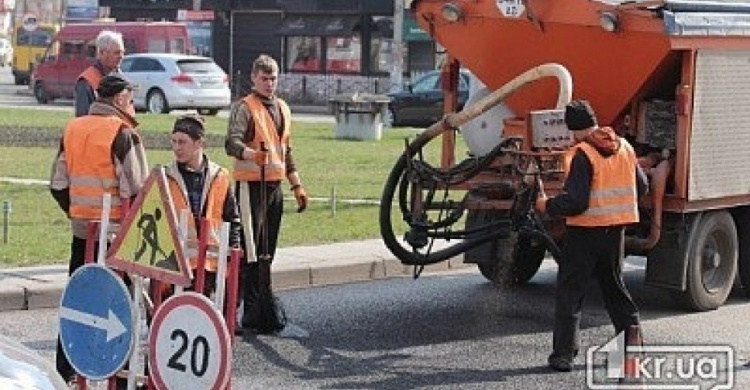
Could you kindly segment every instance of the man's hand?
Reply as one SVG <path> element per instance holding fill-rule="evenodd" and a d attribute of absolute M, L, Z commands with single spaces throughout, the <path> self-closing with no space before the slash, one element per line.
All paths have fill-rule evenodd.
<path fill-rule="evenodd" d="M 245 149 L 244 156 L 245 160 L 249 160 L 252 159 L 255 164 L 262 167 L 263 166 L 268 165 L 268 153 L 261 150 L 253 150 L 249 149 Z"/>
<path fill-rule="evenodd" d="M 293 190 L 294 194 L 298 207 L 297 212 L 303 212 L 307 208 L 308 202 L 308 198 L 307 194 L 305 190 L 301 185 L 296 185 Z"/>

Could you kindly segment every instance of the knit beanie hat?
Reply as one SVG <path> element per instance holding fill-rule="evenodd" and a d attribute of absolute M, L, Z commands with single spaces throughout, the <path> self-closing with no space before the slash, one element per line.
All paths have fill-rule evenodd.
<path fill-rule="evenodd" d="M 597 126 L 597 120 L 595 114 L 588 101 L 584 100 L 573 100 L 566 106 L 564 119 L 565 123 L 569 130 L 573 131 L 582 130 L 592 127 Z"/>
<path fill-rule="evenodd" d="M 98 95 L 103 98 L 110 98 L 116 95 L 121 92 L 126 88 L 132 90 L 133 86 L 120 74 L 110 74 L 102 78 L 97 89 Z"/>
<path fill-rule="evenodd" d="M 174 124 L 172 133 L 178 132 L 182 132 L 188 135 L 194 140 L 198 140 L 205 137 L 205 126 L 204 128 L 205 120 L 201 115 L 191 113 L 183 115 L 177 118 Z"/>

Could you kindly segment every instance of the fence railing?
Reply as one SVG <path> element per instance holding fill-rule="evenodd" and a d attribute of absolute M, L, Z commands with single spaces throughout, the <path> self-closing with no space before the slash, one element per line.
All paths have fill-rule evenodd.
<path fill-rule="evenodd" d="M 279 83 L 277 89 L 278 94 L 291 104 L 326 105 L 330 98 L 342 94 L 359 92 L 358 93 L 384 94 L 391 91 L 391 83 L 388 76 L 379 76 L 312 74 L 287 73 L 279 75 Z M 233 98 L 239 98 L 247 94 L 251 90 L 250 74 L 243 72 L 237 72 L 232 79 Z M 415 73 L 411 78 L 413 79 L 419 75 Z"/>

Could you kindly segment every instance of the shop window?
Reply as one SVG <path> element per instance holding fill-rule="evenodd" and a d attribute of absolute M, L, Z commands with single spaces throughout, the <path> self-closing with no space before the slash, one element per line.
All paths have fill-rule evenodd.
<path fill-rule="evenodd" d="M 330 37 L 326 38 L 326 68 L 329 73 L 359 73 L 361 69 L 361 44 L 359 36 L 355 35 L 350 37 Z"/>
<path fill-rule="evenodd" d="M 391 73 L 394 60 L 394 40 L 389 38 L 376 38 L 378 37 L 372 39 L 370 61 L 370 69 L 375 73 Z M 407 59 L 408 49 L 404 44 L 402 59 L 402 64 L 407 64 Z"/>
<path fill-rule="evenodd" d="M 292 36 L 287 38 L 287 69 L 291 71 L 300 72 L 313 72 L 317 73 L 321 72 L 321 64 L 320 60 L 321 46 L 321 37 L 298 37 Z"/>

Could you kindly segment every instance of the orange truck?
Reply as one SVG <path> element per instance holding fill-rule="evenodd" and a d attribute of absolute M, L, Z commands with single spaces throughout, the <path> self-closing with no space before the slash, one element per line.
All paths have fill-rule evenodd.
<path fill-rule="evenodd" d="M 30 86 L 37 101 L 42 104 L 58 98 L 73 98 L 75 84 L 80 74 L 95 61 L 96 52 L 95 39 L 103 29 L 122 33 L 126 54 L 139 53 L 179 53 L 186 54 L 190 52 L 190 42 L 186 25 L 182 23 L 168 22 L 125 22 L 103 21 L 101 22 L 66 24 L 53 38 L 40 62 L 34 68 L 31 79 Z"/>
<path fill-rule="evenodd" d="M 626 253 L 646 258 L 646 283 L 666 290 L 683 306 L 693 310 L 712 310 L 725 303 L 737 276 L 746 294 L 750 289 L 750 153 L 750 127 L 746 118 L 750 97 L 750 33 L 745 27 L 750 18 L 750 2 L 686 0 L 471 0 L 405 0 L 405 7 L 414 11 L 418 24 L 446 49 L 447 59 L 443 67 L 446 116 L 409 143 L 386 181 L 380 208 L 381 234 L 387 246 L 405 265 L 424 266 L 463 254 L 465 262 L 476 263 L 481 273 L 491 281 L 508 284 L 524 283 L 534 276 L 547 253 L 555 253 L 564 239 L 564 224 L 558 220 L 543 220 L 532 207 L 540 179 L 549 195 L 560 191 L 564 179 L 561 168 L 563 152 L 573 141 L 562 120 L 563 106 L 573 98 L 588 99 L 596 111 L 600 125 L 609 125 L 633 144 L 650 179 L 651 192 L 640 204 L 641 223 L 626 231 Z M 480 82 L 463 110 L 455 114 L 458 67 L 467 67 Z M 468 158 L 457 161 L 459 132 L 468 147 Z M 400 218 L 394 218 L 393 203 L 397 205 Z M 402 240 L 395 234 L 405 230 Z"/>

